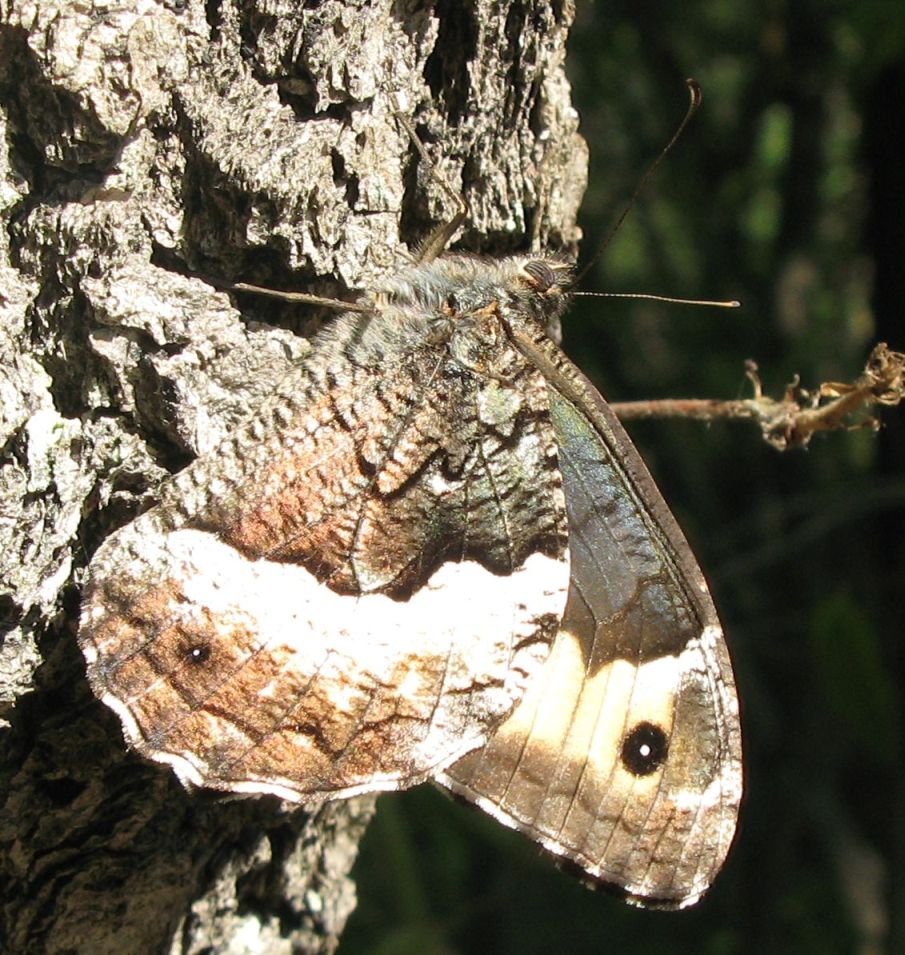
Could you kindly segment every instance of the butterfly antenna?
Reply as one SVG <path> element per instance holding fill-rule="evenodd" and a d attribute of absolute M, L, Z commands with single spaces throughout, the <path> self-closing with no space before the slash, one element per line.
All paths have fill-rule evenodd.
<path fill-rule="evenodd" d="M 574 280 L 576 285 L 586 275 L 588 271 L 604 252 L 620 228 L 648 182 L 681 136 L 700 106 L 702 98 L 701 88 L 693 78 L 686 78 L 686 84 L 690 99 L 689 105 L 683 118 L 668 142 L 640 179 L 621 213 L 609 230 L 596 252 L 580 271 Z"/>
<path fill-rule="evenodd" d="M 699 306 L 726 308 L 737 308 L 741 306 L 740 302 L 736 300 L 721 301 L 717 300 L 703 300 L 674 297 L 645 293 L 625 293 L 576 291 L 571 294 L 577 297 L 591 297 L 614 298 L 647 300 L 672 304 L 683 304 Z"/>

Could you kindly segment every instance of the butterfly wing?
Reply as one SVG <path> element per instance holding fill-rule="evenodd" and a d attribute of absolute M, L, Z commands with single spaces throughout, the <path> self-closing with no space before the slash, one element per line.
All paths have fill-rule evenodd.
<path fill-rule="evenodd" d="M 234 791 L 269 792 L 313 806 L 328 798 L 412 785 L 483 742 L 512 708 L 545 658 L 563 612 L 568 582 L 566 518 L 544 379 L 502 338 L 456 343 L 499 375 L 473 375 L 451 356 L 450 343 L 389 307 L 378 317 L 345 316 L 336 323 L 310 360 L 267 406 L 212 454 L 198 460 L 164 488 L 162 503 L 108 538 L 92 562 L 85 591 L 80 639 L 94 691 L 120 715 L 128 741 L 143 755 L 172 766 L 184 782 Z"/>
<path fill-rule="evenodd" d="M 694 902 L 707 889 L 723 862 L 733 837 L 742 790 L 739 713 L 732 670 L 719 621 L 700 571 L 680 531 L 621 425 L 587 380 L 548 342 L 526 344 L 551 383 L 551 409 L 567 503 L 572 571 L 566 612 L 548 661 L 514 712 L 481 750 L 472 752 L 437 776 L 439 782 L 535 840 L 594 879 L 643 904 L 677 907 Z"/>

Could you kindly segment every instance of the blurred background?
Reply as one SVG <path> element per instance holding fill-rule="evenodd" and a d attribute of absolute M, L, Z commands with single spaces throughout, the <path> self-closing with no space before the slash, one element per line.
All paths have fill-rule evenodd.
<path fill-rule="evenodd" d="M 743 704 L 748 792 L 736 845 L 712 891 L 698 907 L 676 914 L 634 910 L 561 874 L 529 841 L 428 788 L 383 798 L 356 869 L 360 902 L 342 943 L 341 955 L 389 953 L 860 953 L 905 952 L 905 777 L 902 754 L 905 618 L 905 407 L 884 413 L 884 429 L 818 436 L 806 451 L 777 453 L 750 423 L 634 422 L 629 427 L 708 576 L 728 634 Z M 566 318 L 564 347 L 609 399 L 750 397 L 743 362 L 753 358 L 774 398 L 797 373 L 806 387 L 856 377 L 877 340 L 905 351 L 905 5 L 899 0 L 709 0 L 588 3 L 580 1 L 570 51 L 575 100 L 591 150 L 591 183 L 584 207 L 583 257 L 590 258 L 651 160 L 666 143 L 687 105 L 684 77 L 694 76 L 704 89 L 703 108 L 583 284 L 585 289 L 741 299 L 744 309 L 726 312 L 637 302 L 585 301 Z"/>

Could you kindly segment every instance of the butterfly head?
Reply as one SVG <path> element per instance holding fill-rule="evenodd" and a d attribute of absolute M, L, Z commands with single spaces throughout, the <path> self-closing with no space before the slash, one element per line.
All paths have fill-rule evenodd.
<path fill-rule="evenodd" d="M 507 283 L 509 304 L 521 315 L 534 319 L 546 329 L 558 325 L 559 319 L 569 303 L 573 279 L 573 268 L 570 263 L 551 257 L 514 257 L 501 262 L 500 267 L 512 269 L 511 277 Z"/>

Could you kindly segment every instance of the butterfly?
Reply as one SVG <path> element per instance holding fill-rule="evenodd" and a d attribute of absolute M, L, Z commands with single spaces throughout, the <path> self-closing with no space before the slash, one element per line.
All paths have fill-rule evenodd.
<path fill-rule="evenodd" d="M 548 334 L 568 305 L 573 270 L 555 257 L 527 255 L 492 260 L 446 252 L 402 268 L 320 332 L 311 352 L 261 408 L 222 443 L 163 485 L 158 504 L 106 539 L 92 559 L 84 591 L 80 638 L 92 689 L 120 717 L 128 743 L 144 756 L 170 766 L 185 784 L 239 793 L 270 793 L 313 810 L 328 800 L 435 782 L 524 833 L 595 883 L 614 888 L 634 903 L 677 908 L 698 900 L 717 874 L 732 842 L 742 790 L 741 735 L 733 672 L 719 621 L 701 572 L 644 464 L 608 405 Z"/>

